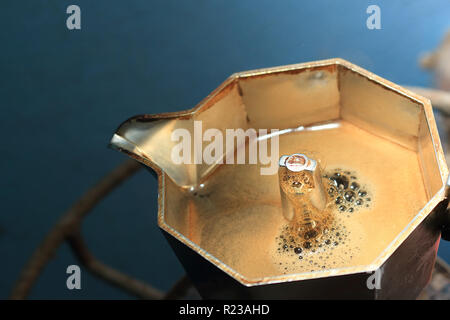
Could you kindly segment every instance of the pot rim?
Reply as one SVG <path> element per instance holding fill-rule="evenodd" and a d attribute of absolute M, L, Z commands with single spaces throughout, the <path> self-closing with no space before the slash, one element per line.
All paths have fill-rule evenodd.
<path fill-rule="evenodd" d="M 194 108 L 183 111 L 157 114 L 153 115 L 143 115 L 132 117 L 121 124 L 119 128 L 124 124 L 137 119 L 144 119 L 148 121 L 172 118 L 191 118 L 195 113 L 203 111 L 212 106 L 215 96 L 228 86 L 243 78 L 261 76 L 329 66 L 342 66 L 389 90 L 397 93 L 423 106 L 429 131 L 433 142 L 433 147 L 439 168 L 439 172 L 442 179 L 442 186 L 396 237 L 370 264 L 364 265 L 283 275 L 259 278 L 249 278 L 241 274 L 193 242 L 166 223 L 164 217 L 165 189 L 165 180 L 167 176 L 163 169 L 158 166 L 148 158 L 142 157 L 132 152 L 138 147 L 115 133 L 109 146 L 124 153 L 151 168 L 157 173 L 158 183 L 158 226 L 163 230 L 200 255 L 205 259 L 247 287 L 254 286 L 320 278 L 353 274 L 373 272 L 382 266 L 396 250 L 446 196 L 446 190 L 450 185 L 447 181 L 448 169 L 440 141 L 434 117 L 430 100 L 378 76 L 373 73 L 340 58 L 331 59 L 246 71 L 233 74 L 199 103 Z"/>

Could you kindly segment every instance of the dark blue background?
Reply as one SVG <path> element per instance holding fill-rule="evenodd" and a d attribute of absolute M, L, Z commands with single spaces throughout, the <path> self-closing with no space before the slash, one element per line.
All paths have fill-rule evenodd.
<path fill-rule="evenodd" d="M 3 0 L 0 5 L 0 45 L 1 77 L 0 83 L 1 127 L 0 299 L 7 296 L 24 263 L 64 210 L 103 175 L 126 158 L 122 155 L 106 148 L 110 138 L 119 123 L 134 114 L 176 111 L 192 107 L 232 73 L 244 70 L 335 57 L 345 58 L 399 84 L 432 86 L 431 76 L 418 68 L 418 59 L 422 53 L 436 47 L 449 25 L 450 4 L 449 0 L 433 1 L 332 1 L 215 0 L 166 1 L 131 0 L 125 1 Z M 166 290 L 184 272 L 156 226 L 156 182 L 147 172 L 143 171 L 112 193 L 86 220 L 83 232 L 93 252 L 103 261 Z M 128 298 L 126 294 L 83 272 L 82 290 L 68 291 L 65 286 L 67 265 L 77 262 L 65 244 L 42 275 L 31 294 L 31 298 Z M 82 30 L 70 31 L 66 28 L 66 7 L 71 4 L 80 5 L 82 14 Z M 367 30 L 366 25 L 366 8 L 370 3 L 381 6 L 382 30 Z M 441 243 L 440 255 L 450 261 L 450 245 Z"/>

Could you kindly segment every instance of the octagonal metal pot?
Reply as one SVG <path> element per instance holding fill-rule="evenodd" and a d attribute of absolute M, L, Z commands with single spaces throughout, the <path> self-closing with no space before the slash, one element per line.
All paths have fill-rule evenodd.
<path fill-rule="evenodd" d="M 417 297 L 430 279 L 441 235 L 448 237 L 449 216 L 447 212 L 448 197 L 447 184 L 448 171 L 429 100 L 422 97 L 342 59 L 327 60 L 235 73 L 194 108 L 183 112 L 136 116 L 122 123 L 111 140 L 111 146 L 125 153 L 156 172 L 159 184 L 158 213 L 158 224 L 194 284 L 203 298 L 210 299 L 224 298 L 251 299 L 412 299 Z M 395 237 L 389 240 L 370 263 L 342 268 L 256 278 L 247 276 L 229 265 L 203 247 L 195 232 L 198 225 L 204 226 L 201 209 L 185 198 L 187 194 L 205 198 L 218 186 L 213 183 L 209 190 L 208 183 L 222 164 L 174 164 L 170 156 L 175 144 L 170 134 L 179 127 L 193 133 L 195 121 L 202 121 L 204 129 L 215 128 L 222 132 L 229 128 L 276 128 L 282 130 L 310 127 L 318 124 L 343 121 L 349 122 L 397 145 L 417 153 L 426 200 L 421 209 L 411 213 L 411 219 L 400 227 Z M 212 202 L 208 214 L 220 213 L 224 206 L 232 206 L 232 200 Z M 256 192 L 251 199 L 258 205 L 272 196 Z M 233 199 L 243 198 L 247 201 L 246 194 L 237 192 Z M 372 275 L 375 279 L 375 285 L 370 285 Z M 240 184 L 239 178 L 233 183 Z M 395 173 L 390 173 L 395 180 Z"/>

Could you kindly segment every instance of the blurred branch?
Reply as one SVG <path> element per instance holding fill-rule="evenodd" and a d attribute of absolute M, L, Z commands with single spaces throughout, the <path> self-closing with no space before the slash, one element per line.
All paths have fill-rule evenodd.
<path fill-rule="evenodd" d="M 433 107 L 439 110 L 447 115 L 450 115 L 450 92 L 435 89 L 419 87 L 409 86 L 404 87 L 410 90 L 431 100 Z"/>
<path fill-rule="evenodd" d="M 69 244 L 81 263 L 93 274 L 106 281 L 142 299 L 159 299 L 163 298 L 163 293 L 160 291 L 152 287 L 118 271 L 104 264 L 96 259 L 88 250 L 80 234 L 76 233 L 68 237 Z"/>
<path fill-rule="evenodd" d="M 25 299 L 29 294 L 32 287 L 48 262 L 52 259 L 62 242 L 68 240 L 71 247 L 77 257 L 84 266 L 98 276 L 111 283 L 141 298 L 154 299 L 159 299 L 163 297 L 163 294 L 157 290 L 117 271 L 105 265 L 98 261 L 89 253 L 82 240 L 80 232 L 81 223 L 87 213 L 116 187 L 139 170 L 142 166 L 134 160 L 127 160 L 116 168 L 97 183 L 94 187 L 89 190 L 64 214 L 60 220 L 47 235 L 39 246 L 35 251 L 28 262 L 23 269 L 19 278 L 12 291 L 10 299 Z"/>
<path fill-rule="evenodd" d="M 181 299 L 186 296 L 187 293 L 192 284 L 188 277 L 185 275 L 176 282 L 173 286 L 166 294 L 164 297 L 165 300 L 172 300 Z"/>

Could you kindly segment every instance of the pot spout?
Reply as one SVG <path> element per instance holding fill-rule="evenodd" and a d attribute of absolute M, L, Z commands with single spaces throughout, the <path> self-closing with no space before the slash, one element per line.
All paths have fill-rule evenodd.
<path fill-rule="evenodd" d="M 119 126 L 112 138 L 109 146 L 126 154 L 154 170 L 160 169 L 165 173 L 179 186 L 186 187 L 196 184 L 198 177 L 198 168 L 193 164 L 178 164 L 173 161 L 171 156 L 174 146 L 179 142 L 173 141 L 171 133 L 176 129 L 191 130 L 192 124 L 190 119 L 186 119 L 171 117 L 164 118 L 152 116 L 137 116 L 129 119 Z"/>

